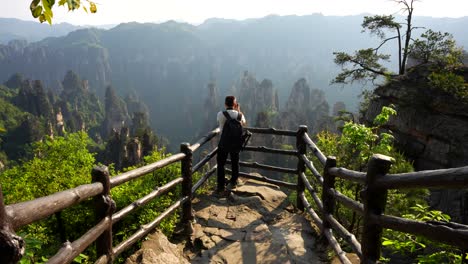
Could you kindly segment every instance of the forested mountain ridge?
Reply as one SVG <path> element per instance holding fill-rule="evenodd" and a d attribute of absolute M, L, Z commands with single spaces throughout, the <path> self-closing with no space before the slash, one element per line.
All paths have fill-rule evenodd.
<path fill-rule="evenodd" d="M 30 159 L 32 154 L 30 150 L 35 143 L 48 137 L 52 138 L 75 132 L 86 131 L 93 140 L 95 146 L 93 150 L 97 155 L 97 162 L 113 163 L 116 169 L 135 165 L 141 162 L 144 156 L 149 154 L 155 147 L 157 140 L 149 126 L 147 107 L 134 95 L 129 95 L 123 99 L 119 97 L 111 86 L 107 86 L 104 104 L 91 90 L 87 80 L 83 80 L 74 72 L 68 71 L 60 83 L 61 89 L 56 91 L 45 88 L 41 81 L 25 79 L 19 74 L 12 75 L 6 83 L 0 86 L 0 170 L 8 162 L 20 162 Z"/>
<path fill-rule="evenodd" d="M 72 31 L 76 30 L 81 27 L 66 23 L 53 24 L 55 25 L 52 27 L 48 25 L 35 22 L 31 21 L 25 21 L 14 18 L 0 18 L 0 43 L 7 43 L 12 40 L 19 39 L 26 40 L 30 42 L 34 41 L 38 41 L 44 38 L 49 37 L 54 37 L 63 36 L 67 34 Z"/>
<path fill-rule="evenodd" d="M 219 90 L 219 98 L 232 91 L 232 87 L 246 69 L 261 79 L 270 79 L 278 94 L 279 109 L 283 107 L 290 93 L 290 89 L 297 80 L 305 78 L 313 88 L 323 90 L 330 104 L 341 101 L 351 108 L 355 108 L 357 101 L 356 97 L 360 92 L 360 85 L 343 89 L 338 86 L 329 86 L 330 81 L 339 69 L 333 62 L 332 52 L 340 50 L 351 51 L 361 47 L 373 47 L 379 41 L 359 32 L 362 16 L 329 17 L 316 14 L 307 16 L 268 16 L 264 18 L 241 21 L 218 19 L 211 19 L 198 26 L 171 21 L 161 24 L 141 23 L 125 23 L 109 30 L 95 29 L 83 29 L 72 32 L 64 37 L 50 38 L 34 43 L 15 41 L 7 45 L 0 45 L 0 80 L 5 80 L 13 73 L 20 72 L 30 79 L 42 79 L 45 85 L 55 90 L 61 89 L 59 84 L 67 70 L 73 70 L 89 82 L 91 88 L 102 98 L 107 85 L 112 84 L 120 94 L 125 94 L 131 91 L 140 96 L 149 107 L 152 126 L 175 143 L 188 140 L 191 136 L 201 133 L 203 114 L 196 114 L 205 111 L 203 104 L 207 94 L 205 86 L 214 80 Z M 441 29 L 452 33 L 460 45 L 468 46 L 468 41 L 463 31 L 468 23 L 467 18 L 453 19 L 415 18 L 415 25 L 429 25 L 435 30 Z M 257 113 L 246 113 L 254 121 Z M 186 131 L 195 131 L 189 135 L 182 131 L 181 127 Z"/>

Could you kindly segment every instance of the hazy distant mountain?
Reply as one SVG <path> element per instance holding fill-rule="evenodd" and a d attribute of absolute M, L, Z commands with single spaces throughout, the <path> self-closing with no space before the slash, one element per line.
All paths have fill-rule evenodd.
<path fill-rule="evenodd" d="M 23 39 L 29 42 L 37 41 L 49 37 L 54 37 L 63 36 L 67 34 L 72 31 L 79 29 L 80 27 L 66 23 L 54 24 L 51 26 L 46 23 L 41 24 L 41 23 L 34 21 L 26 21 L 13 18 L 0 18 L 0 42 L 5 44 L 14 39 Z"/>
<path fill-rule="evenodd" d="M 231 88 L 246 70 L 255 75 L 257 79 L 269 79 L 278 91 L 280 108 L 284 106 L 294 83 L 304 77 L 312 89 L 322 89 L 330 105 L 342 100 L 350 109 L 355 108 L 362 85 L 347 87 L 329 86 L 330 81 L 340 69 L 333 63 L 333 51 L 352 51 L 360 48 L 375 47 L 380 41 L 361 31 L 362 16 L 330 17 L 316 14 L 306 16 L 270 16 L 259 19 L 250 19 L 242 21 L 219 19 L 210 19 L 198 26 L 171 21 L 159 24 L 145 23 L 125 23 L 108 30 L 100 29 L 80 29 L 62 37 L 52 38 L 29 44 L 19 41 L 0 46 L 0 80 L 4 80 L 17 71 L 30 78 L 43 80 L 48 87 L 60 89 L 58 83 L 69 69 L 75 71 L 84 79 L 89 79 L 90 88 L 102 96 L 106 85 L 112 84 L 122 95 L 131 91 L 139 95 L 149 107 L 152 124 L 157 132 L 169 137 L 172 142 L 188 141 L 188 135 L 195 135 L 200 130 L 202 114 L 196 114 L 204 110 L 203 103 L 207 94 L 206 85 L 214 80 L 221 96 L 231 92 Z M 465 33 L 468 26 L 468 18 L 447 19 L 415 17 L 415 25 L 451 32 L 460 45 L 468 47 L 468 37 Z M 18 30 L 10 34 L 22 35 L 24 31 Z"/>

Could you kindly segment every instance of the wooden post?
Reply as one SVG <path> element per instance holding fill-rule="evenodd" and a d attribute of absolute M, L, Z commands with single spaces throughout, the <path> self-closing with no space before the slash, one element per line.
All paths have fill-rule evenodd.
<path fill-rule="evenodd" d="M 468 223 L 468 191 L 463 191 L 462 194 L 462 224 L 467 225 Z M 462 264 L 468 264 L 468 249 L 464 248 L 462 254 Z"/>
<path fill-rule="evenodd" d="M 192 191 L 191 193 L 192 185 L 192 152 L 190 148 L 190 143 L 182 143 L 180 146 L 180 151 L 186 155 L 184 159 L 181 160 L 181 170 L 183 179 L 182 186 L 182 197 L 188 196 L 190 198 L 182 205 L 182 223 L 185 228 L 185 232 L 190 235 L 193 231 L 191 223 L 193 221 L 194 217 L 192 213 Z"/>
<path fill-rule="evenodd" d="M 101 195 L 94 198 L 96 223 L 99 223 L 103 218 L 108 217 L 112 219 L 112 215 L 115 210 L 116 206 L 110 195 L 110 177 L 108 169 L 106 166 L 95 166 L 92 170 L 92 181 L 102 183 L 103 187 L 103 191 Z M 110 221 L 108 229 L 100 235 L 96 241 L 96 248 L 98 257 L 103 255 L 107 256 L 108 263 L 112 263 L 114 258 L 113 253 L 112 246 L 112 221 Z"/>
<path fill-rule="evenodd" d="M 307 151 L 306 144 L 304 140 L 304 135 L 308 130 L 307 126 L 303 125 L 300 125 L 298 131 L 297 130 L 296 141 L 296 147 L 298 151 L 298 160 L 297 171 L 298 175 L 297 190 L 297 196 L 296 203 L 297 207 L 300 211 L 304 211 L 304 205 L 300 197 L 304 192 L 305 188 L 305 184 L 300 175 L 305 172 L 305 165 L 304 161 L 299 157 L 303 154 L 305 155 Z"/>
<path fill-rule="evenodd" d="M 388 173 L 392 162 L 390 157 L 378 154 L 374 154 L 369 160 L 365 186 L 361 193 L 363 200 L 364 208 L 363 227 L 362 242 L 361 240 L 363 258 L 361 259 L 361 263 L 375 263 L 379 260 L 381 252 L 381 247 L 382 227 L 378 224 L 370 221 L 370 214 L 380 215 L 384 213 L 387 199 L 387 189 L 378 189 L 373 186 L 376 179 Z"/>
<path fill-rule="evenodd" d="M 335 177 L 328 172 L 330 168 L 336 167 L 336 157 L 332 156 L 328 156 L 326 160 L 324 168 L 323 177 L 324 179 L 322 191 L 323 211 L 323 215 L 333 215 L 334 209 L 335 211 L 335 206 L 336 202 L 335 197 L 328 192 L 331 188 L 335 189 Z M 328 222 L 326 217 L 323 217 L 323 226 L 322 235 L 325 229 L 331 228 L 331 224 Z"/>
<path fill-rule="evenodd" d="M 6 212 L 4 202 L 2 190 L 0 184 L 0 263 L 11 264 L 17 263 L 21 259 L 25 252 L 25 243 L 23 239 L 15 234 L 11 226 L 10 220 Z"/>

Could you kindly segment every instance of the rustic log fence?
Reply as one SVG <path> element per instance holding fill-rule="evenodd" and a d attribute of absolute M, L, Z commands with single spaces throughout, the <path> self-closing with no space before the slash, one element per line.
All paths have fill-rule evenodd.
<path fill-rule="evenodd" d="M 423 222 L 411 220 L 384 214 L 388 189 L 420 188 L 466 188 L 468 184 L 468 167 L 398 174 L 388 174 L 392 158 L 376 154 L 369 161 L 367 173 L 354 171 L 338 167 L 335 157 L 326 157 L 309 137 L 306 126 L 300 126 L 297 131 L 279 130 L 272 128 L 246 128 L 251 132 L 257 134 L 269 134 L 296 138 L 296 150 L 275 149 L 264 146 L 247 146 L 244 150 L 290 156 L 296 156 L 298 160 L 296 168 L 285 168 L 253 162 L 240 162 L 241 167 L 251 168 L 297 175 L 297 182 L 293 183 L 240 171 L 240 177 L 271 183 L 297 192 L 296 206 L 299 210 L 307 212 L 319 228 L 321 233 L 342 263 L 351 263 L 335 237 L 335 233 L 339 235 L 359 257 L 362 263 L 376 263 L 380 257 L 382 229 L 387 228 L 416 235 L 421 235 L 440 242 L 456 246 L 465 251 L 468 250 L 468 226 L 456 223 L 435 221 Z M 116 257 L 152 231 L 168 216 L 181 207 L 181 223 L 187 235 L 192 232 L 193 213 L 191 200 L 196 192 L 216 171 L 216 165 L 205 172 L 197 182 L 193 183 L 192 175 L 197 172 L 217 155 L 216 147 L 193 166 L 193 154 L 202 146 L 219 134 L 219 130 L 215 129 L 193 144 L 183 143 L 180 147 L 180 152 L 157 162 L 120 174 L 114 177 L 110 177 L 106 167 L 95 167 L 92 172 L 93 183 L 84 185 L 30 201 L 5 206 L 0 185 L 0 263 L 17 263 L 24 253 L 24 240 L 13 232 L 24 226 L 43 219 L 90 198 L 94 199 L 97 224 L 75 241 L 65 243 L 57 253 L 49 259 L 48 263 L 69 263 L 95 241 L 98 257 L 97 263 L 112 263 Z M 176 178 L 116 212 L 116 206 L 110 195 L 113 188 L 180 161 L 182 176 Z M 151 222 L 146 224 L 124 241 L 113 247 L 112 226 L 129 214 L 179 185 L 182 186 L 181 197 Z M 363 216 L 363 232 L 361 242 L 333 216 L 337 202 Z M 364 185 L 361 195 L 363 204 L 350 198 L 335 189 L 335 183 L 337 178 Z M 322 175 L 308 156 L 308 149 L 324 169 Z M 315 207 L 308 201 L 306 193 L 312 197 Z M 305 171 L 310 170 L 312 177 L 310 182 Z"/>

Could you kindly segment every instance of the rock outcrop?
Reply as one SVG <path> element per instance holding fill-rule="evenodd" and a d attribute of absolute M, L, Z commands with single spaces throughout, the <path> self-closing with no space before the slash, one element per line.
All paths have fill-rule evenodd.
<path fill-rule="evenodd" d="M 332 125 L 329 115 L 329 105 L 325 98 L 325 93 L 321 90 L 315 89 L 311 89 L 306 79 L 301 78 L 293 86 L 288 100 L 286 103 L 285 109 L 281 111 L 280 121 L 281 127 L 294 130 L 298 128 L 298 124 L 306 124 L 309 128 L 309 132 L 312 133 L 318 132 L 326 128 L 327 126 Z"/>
<path fill-rule="evenodd" d="M 424 170 L 468 166 L 468 103 L 443 90 L 432 88 L 428 85 L 427 77 L 429 72 L 428 65 L 415 68 L 412 68 L 407 75 L 391 81 L 390 83 L 375 90 L 376 98 L 371 100 L 365 119 L 370 121 L 379 113 L 382 107 L 391 104 L 395 104 L 398 115 L 390 120 L 388 127 L 395 137 L 397 146 L 408 157 L 414 161 L 415 170 Z M 454 221 L 461 221 L 463 217 L 464 192 L 453 191 L 440 191 L 433 190 L 431 196 L 431 204 L 436 208 L 442 210 L 448 210 Z M 464 68 L 460 72 L 468 82 L 468 68 Z"/>
<path fill-rule="evenodd" d="M 427 80 L 427 67 L 420 67 L 411 71 L 408 75 L 395 80 L 384 86 L 377 88 L 374 93 L 377 97 L 371 101 L 366 116 L 366 120 L 372 120 L 378 114 L 384 105 L 395 104 L 398 115 L 390 120 L 388 127 L 393 131 L 398 146 L 408 157 L 412 159 L 416 170 L 435 169 L 464 166 L 468 165 L 468 102 L 462 100 L 447 92 L 429 87 Z M 468 67 L 463 71 L 468 82 Z"/>
<path fill-rule="evenodd" d="M 196 221 L 193 242 L 196 250 L 190 255 L 192 263 L 325 263 L 323 256 L 318 253 L 316 241 L 317 235 L 316 227 L 302 215 L 293 213 L 294 208 L 290 204 L 286 194 L 276 186 L 248 179 L 243 185 L 237 187 L 228 198 L 219 199 L 208 195 L 201 195 L 194 200 L 194 206 Z"/>
<path fill-rule="evenodd" d="M 279 110 L 277 90 L 273 88 L 273 84 L 271 80 L 264 79 L 260 84 L 252 74 L 247 71 L 245 71 L 243 75 L 237 83 L 234 88 L 234 94 L 236 94 L 239 102 L 241 106 L 241 111 L 247 113 L 247 120 L 250 124 L 254 123 L 256 119 L 258 114 L 262 112 L 275 112 Z"/>
<path fill-rule="evenodd" d="M 143 242 L 140 250 L 135 253 L 126 260 L 125 264 L 148 264 L 153 263 L 176 264 L 190 264 L 185 258 L 182 253 L 176 245 L 171 243 L 163 233 L 159 231 L 147 236 L 147 240 Z"/>

